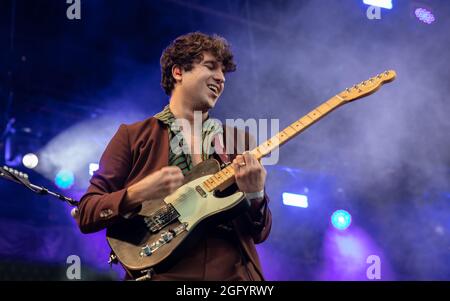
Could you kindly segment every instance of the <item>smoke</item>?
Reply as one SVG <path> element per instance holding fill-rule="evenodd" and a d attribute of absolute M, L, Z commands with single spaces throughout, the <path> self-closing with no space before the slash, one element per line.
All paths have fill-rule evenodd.
<path fill-rule="evenodd" d="M 230 76 L 224 97 L 217 107 L 220 114 L 244 118 L 280 118 L 280 128 L 285 127 L 344 89 L 389 69 L 396 70 L 398 77 L 394 82 L 387 84 L 374 94 L 341 107 L 283 147 L 280 153 L 280 164 L 315 171 L 322 171 L 336 176 L 343 187 L 351 192 L 352 202 L 361 217 L 367 218 L 366 226 L 378 240 L 385 243 L 398 270 L 398 277 L 405 279 L 442 279 L 449 276 L 447 266 L 439 266 L 438 262 L 448 261 L 448 241 L 441 231 L 449 231 L 447 221 L 450 212 L 448 197 L 443 194 L 450 189 L 450 140 L 448 134 L 450 130 L 449 109 L 444 100 L 449 93 L 448 77 L 450 72 L 448 67 L 450 38 L 447 31 L 450 22 L 445 14 L 449 9 L 449 4 L 434 2 L 434 11 L 437 15 L 437 22 L 428 26 L 411 17 L 412 6 L 405 2 L 390 11 L 382 10 L 381 20 L 366 19 L 366 7 L 353 2 L 322 1 L 282 2 L 275 4 L 270 8 L 253 5 L 249 13 L 250 20 L 273 28 L 273 33 L 250 26 L 228 31 L 223 35 L 230 38 L 239 58 L 238 71 Z M 433 271 L 419 264 L 425 259 L 437 270 Z M 406 260 L 401 254 L 411 250 L 411 260 Z M 402 236 L 406 229 L 412 235 Z M 423 195 L 432 194 L 425 202 Z"/>

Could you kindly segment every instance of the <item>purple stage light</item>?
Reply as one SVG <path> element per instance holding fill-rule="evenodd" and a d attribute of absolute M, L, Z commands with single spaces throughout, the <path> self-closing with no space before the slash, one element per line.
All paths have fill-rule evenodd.
<path fill-rule="evenodd" d="M 376 242 L 367 232 L 355 226 L 345 231 L 337 231 L 331 228 L 325 233 L 323 243 L 323 263 L 317 272 L 316 280 L 335 281 L 361 281 L 384 280 L 391 280 L 395 279 L 389 262 L 382 249 L 378 246 Z M 379 266 L 376 274 L 376 278 L 371 277 L 374 257 L 378 259 Z"/>
<path fill-rule="evenodd" d="M 432 12 L 430 10 L 423 8 L 417 8 L 415 11 L 415 15 L 418 19 L 424 23 L 429 24 L 433 23 L 436 19 Z"/>

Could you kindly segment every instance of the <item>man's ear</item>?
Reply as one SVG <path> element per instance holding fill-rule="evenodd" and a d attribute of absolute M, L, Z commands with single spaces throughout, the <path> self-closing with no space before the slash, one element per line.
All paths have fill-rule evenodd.
<path fill-rule="evenodd" d="M 181 82 L 182 78 L 183 71 L 181 67 L 178 65 L 174 65 L 172 68 L 172 75 L 176 82 Z"/>

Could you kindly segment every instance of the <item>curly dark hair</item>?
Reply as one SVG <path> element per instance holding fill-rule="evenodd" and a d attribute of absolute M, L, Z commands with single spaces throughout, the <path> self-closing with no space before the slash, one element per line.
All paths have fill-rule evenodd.
<path fill-rule="evenodd" d="M 181 36 L 175 39 L 163 52 L 160 60 L 161 70 L 161 85 L 166 94 L 170 96 L 175 85 L 175 80 L 172 75 L 172 67 L 176 65 L 180 66 L 183 70 L 188 71 L 192 70 L 193 64 L 201 62 L 203 58 L 203 52 L 210 52 L 224 67 L 224 73 L 236 71 L 236 65 L 233 60 L 233 55 L 231 51 L 230 46 L 224 38 L 215 34 L 211 36 L 200 32 L 193 32 Z"/>

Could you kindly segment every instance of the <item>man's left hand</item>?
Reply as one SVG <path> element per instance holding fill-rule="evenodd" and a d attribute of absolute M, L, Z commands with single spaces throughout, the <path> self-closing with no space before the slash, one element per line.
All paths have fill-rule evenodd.
<path fill-rule="evenodd" d="M 266 176 L 266 171 L 262 164 L 256 159 L 254 155 L 250 154 L 249 152 L 245 152 L 243 155 L 239 155 L 233 160 L 232 164 L 235 173 L 236 183 L 239 188 L 239 190 L 246 193 L 250 193 L 262 191 L 264 188 Z"/>

